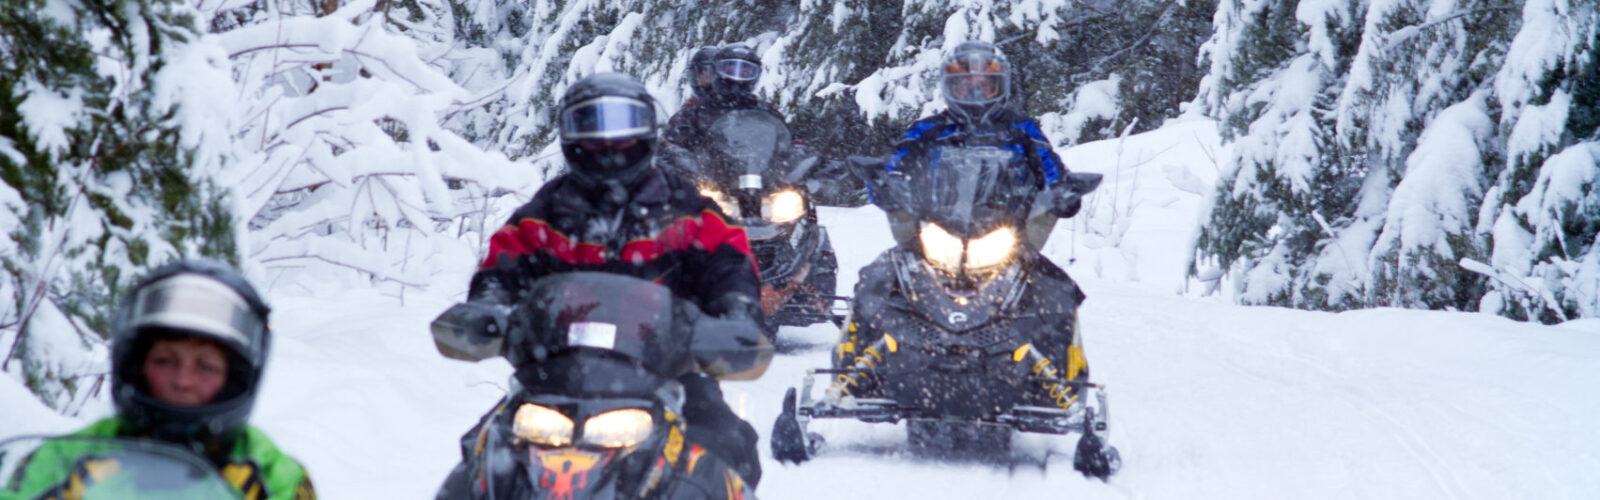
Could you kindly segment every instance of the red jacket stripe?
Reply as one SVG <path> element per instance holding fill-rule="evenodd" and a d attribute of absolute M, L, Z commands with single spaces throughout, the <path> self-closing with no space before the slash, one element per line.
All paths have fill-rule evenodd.
<path fill-rule="evenodd" d="M 706 208 L 696 217 L 682 217 L 654 237 L 630 241 L 623 246 L 619 256 L 623 261 L 638 264 L 654 260 L 670 251 L 696 249 L 713 252 L 722 245 L 729 245 L 747 257 L 753 270 L 759 274 L 743 227 L 728 224 L 714 211 Z M 605 247 L 601 244 L 582 242 L 574 244 L 571 239 L 542 220 L 524 217 L 517 224 L 504 226 L 491 237 L 488 255 L 480 265 L 481 269 L 491 269 L 502 255 L 513 257 L 542 252 L 572 264 L 603 264 Z"/>

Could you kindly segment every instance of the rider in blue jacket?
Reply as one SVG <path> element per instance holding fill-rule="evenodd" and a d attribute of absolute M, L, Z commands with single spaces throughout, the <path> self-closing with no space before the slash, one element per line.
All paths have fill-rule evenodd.
<path fill-rule="evenodd" d="M 884 168 L 892 172 L 904 165 L 919 160 L 919 155 L 932 155 L 931 163 L 936 163 L 940 147 L 992 146 L 1012 150 L 1028 167 L 1027 172 L 1018 172 L 1018 180 L 1031 182 L 1040 187 L 1049 186 L 1064 176 L 1067 170 L 1034 119 L 1014 107 L 1011 98 L 1010 64 L 1004 54 L 988 42 L 966 42 L 959 45 L 946 57 L 942 68 L 941 91 L 947 107 L 938 113 L 915 122 L 897 145 L 896 150 L 884 164 Z"/>

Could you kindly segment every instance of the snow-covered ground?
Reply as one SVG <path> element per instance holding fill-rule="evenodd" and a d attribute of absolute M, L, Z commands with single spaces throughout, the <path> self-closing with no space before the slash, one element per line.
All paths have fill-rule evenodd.
<path fill-rule="evenodd" d="M 1583 320 L 1552 327 L 1514 322 L 1490 315 L 1402 310 L 1372 310 L 1335 314 L 1232 305 L 1224 298 L 1184 293 L 1182 274 L 1199 207 L 1217 173 L 1213 158 L 1221 158 L 1214 123 L 1190 120 L 1124 140 L 1089 144 L 1061 152 L 1075 170 L 1106 173 L 1106 182 L 1080 217 L 1060 225 L 1047 252 L 1075 276 L 1090 297 L 1081 310 L 1086 349 L 1096 379 L 1109 387 L 1112 443 L 1120 448 L 1125 467 L 1108 481 L 1088 480 L 1070 468 L 1073 438 L 1026 436 L 1017 446 L 1046 465 L 930 462 L 901 453 L 902 429 L 847 422 L 816 422 L 836 452 L 799 466 L 766 461 L 761 498 L 1600 498 L 1600 320 Z M 436 276 L 429 291 L 408 290 L 403 301 L 373 290 L 272 290 L 277 341 L 254 423 L 307 465 L 324 498 L 429 498 L 457 456 L 457 438 L 498 397 L 511 370 L 501 359 L 475 364 L 446 360 L 435 352 L 425 324 L 463 293 L 470 261 L 459 272 Z M 806 368 L 826 365 L 825 351 L 779 356 L 759 381 L 724 383 L 728 399 L 764 434 L 770 429 L 785 388 L 798 385 Z M 891 244 L 881 213 L 868 207 L 822 210 L 841 258 L 841 291 L 849 294 L 856 270 Z M 102 401 L 71 420 L 40 407 L 16 381 L 0 377 L 0 437 L 30 432 L 65 432 L 111 410 Z M 835 334 L 819 326 L 782 332 L 789 340 L 827 343 Z"/>

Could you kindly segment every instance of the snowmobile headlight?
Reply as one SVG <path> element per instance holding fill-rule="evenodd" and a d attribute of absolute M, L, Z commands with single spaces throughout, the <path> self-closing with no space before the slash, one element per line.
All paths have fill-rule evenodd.
<path fill-rule="evenodd" d="M 518 408 L 513 420 L 513 433 L 520 438 L 542 446 L 557 447 L 569 445 L 573 442 L 574 424 L 570 418 L 556 410 L 535 404 L 525 403 Z"/>
<path fill-rule="evenodd" d="M 602 413 L 587 420 L 584 426 L 583 441 L 587 444 L 609 448 L 618 448 L 634 446 L 649 438 L 654 429 L 652 416 L 647 411 L 640 409 L 621 409 Z"/>
<path fill-rule="evenodd" d="M 741 211 L 737 200 L 725 193 L 711 188 L 703 188 L 699 191 L 703 196 L 712 200 L 717 203 L 722 210 L 725 216 L 731 219 L 736 219 L 742 217 Z"/>
<path fill-rule="evenodd" d="M 762 205 L 762 214 L 763 218 L 775 223 L 786 223 L 797 219 L 805 214 L 805 199 L 799 192 L 792 190 L 785 190 L 771 194 L 764 199 Z"/>
<path fill-rule="evenodd" d="M 966 266 L 970 269 L 982 269 L 991 267 L 1001 264 L 1009 258 L 1017 241 L 1015 231 L 1008 227 L 1002 227 L 967 243 Z"/>
<path fill-rule="evenodd" d="M 936 224 L 930 223 L 923 226 L 919 234 L 925 257 L 935 265 L 949 269 L 956 269 L 960 267 L 963 250 L 962 241 Z"/>

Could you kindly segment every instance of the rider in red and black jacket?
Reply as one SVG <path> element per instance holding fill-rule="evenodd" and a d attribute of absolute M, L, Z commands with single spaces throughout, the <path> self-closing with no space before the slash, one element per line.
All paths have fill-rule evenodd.
<path fill-rule="evenodd" d="M 743 227 L 727 222 L 716 203 L 702 196 L 694 184 L 652 166 L 658 135 L 653 102 L 644 86 L 630 76 L 604 72 L 577 81 L 564 93 L 558 118 L 561 146 L 570 171 L 548 182 L 491 237 L 489 251 L 471 282 L 469 299 L 513 303 L 532 281 L 552 274 L 576 271 L 612 272 L 657 281 L 679 297 L 696 302 L 705 313 L 724 318 L 761 321 L 758 271 Z M 678 378 L 685 388 L 683 416 L 688 425 L 688 438 L 726 459 L 752 486 L 760 480 L 755 430 L 727 407 L 716 379 L 696 373 Z"/>
<path fill-rule="evenodd" d="M 653 113 L 646 90 L 626 76 L 601 74 L 576 82 L 563 99 L 562 147 L 571 171 L 544 184 L 531 201 L 516 211 L 506 225 L 491 237 L 489 252 L 471 281 L 471 298 L 500 293 L 510 300 L 530 282 L 551 274 L 572 271 L 604 271 L 659 281 L 680 297 L 694 301 L 708 314 L 752 317 L 760 286 L 755 263 L 743 228 L 726 221 L 717 204 L 701 195 L 694 184 L 651 166 L 656 132 Z M 620 132 L 627 136 L 600 137 L 614 132 L 567 130 L 568 115 L 587 112 L 595 117 L 574 116 L 572 127 L 585 127 L 584 119 L 608 121 L 638 119 L 641 123 Z M 642 109 L 626 108 L 633 103 L 644 103 Z M 627 117 L 624 113 L 639 113 L 643 116 Z"/>

